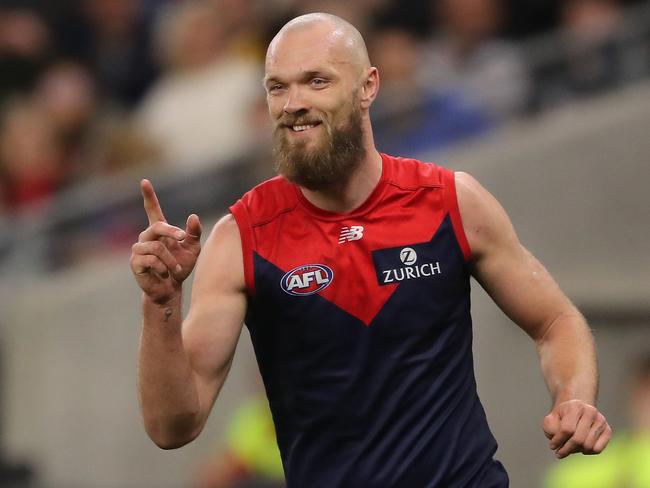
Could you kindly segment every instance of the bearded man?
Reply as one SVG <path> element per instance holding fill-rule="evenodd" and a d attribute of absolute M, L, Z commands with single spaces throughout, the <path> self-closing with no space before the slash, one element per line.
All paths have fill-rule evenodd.
<path fill-rule="evenodd" d="M 379 73 L 370 63 L 360 32 L 342 19 L 326 14 L 309 14 L 292 20 L 282 28 L 267 48 L 265 84 L 270 115 L 275 123 L 274 147 L 277 176 L 250 191 L 214 226 L 199 260 L 201 226 L 197 215 L 189 216 L 185 230 L 167 224 L 150 181 L 140 183 L 150 224 L 133 248 L 131 268 L 143 292 L 144 317 L 139 356 L 140 399 L 146 430 L 155 443 L 165 449 L 180 447 L 198 437 L 229 371 L 244 318 L 250 333 L 273 415 L 288 487 L 507 487 L 509 477 L 494 456 L 496 445 L 477 394 L 473 370 L 469 278 L 474 275 L 494 300 L 535 341 L 554 405 L 542 425 L 558 458 L 577 452 L 592 454 L 603 450 L 612 433 L 606 419 L 596 408 L 597 372 L 593 339 L 585 321 L 542 266 L 519 242 L 508 216 L 495 199 L 473 177 L 434 165 L 377 152 L 368 111 L 379 90 Z M 182 283 L 197 265 L 189 314 L 183 319 L 181 312 Z"/>

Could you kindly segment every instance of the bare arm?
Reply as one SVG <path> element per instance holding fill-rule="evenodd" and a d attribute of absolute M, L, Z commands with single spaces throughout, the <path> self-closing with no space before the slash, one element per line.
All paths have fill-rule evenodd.
<path fill-rule="evenodd" d="M 553 407 L 544 421 L 544 430 L 557 457 L 564 457 L 573 452 L 598 453 L 605 447 L 612 432 L 603 415 L 595 408 L 598 382 L 595 347 L 592 335 L 584 318 L 561 290 L 545 268 L 519 241 L 508 216 L 496 199 L 468 174 L 456 173 L 457 195 L 464 227 L 472 253 L 473 275 L 503 311 L 535 341 L 540 359 L 542 371 L 553 400 Z"/>
<path fill-rule="evenodd" d="M 160 235 L 162 212 L 148 209 L 151 224 L 134 247 L 131 265 L 137 280 L 143 290 L 143 307 L 144 317 L 140 344 L 138 377 L 141 408 L 146 430 L 157 445 L 167 449 L 179 447 L 193 440 L 201 431 L 230 367 L 240 333 L 246 306 L 242 255 L 238 227 L 231 216 L 224 217 L 215 226 L 198 260 L 190 309 L 186 319 L 182 320 L 182 282 L 191 272 L 200 248 L 198 240 L 200 225 L 196 216 L 190 216 L 183 241 L 175 242 L 166 235 Z M 150 194 L 146 184 L 143 190 L 146 208 L 147 196 L 155 198 L 152 187 Z M 182 262 L 181 271 L 175 270 L 178 262 Z"/>

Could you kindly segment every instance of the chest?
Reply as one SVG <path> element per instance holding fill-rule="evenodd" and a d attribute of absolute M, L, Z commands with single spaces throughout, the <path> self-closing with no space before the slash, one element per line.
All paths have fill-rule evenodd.
<path fill-rule="evenodd" d="M 448 215 L 443 212 L 429 211 L 423 215 L 407 211 L 401 207 L 393 211 L 360 219 L 326 222 L 309 219 L 280 218 L 273 226 L 259 231 L 255 241 L 266 244 L 257 247 L 255 273 L 256 293 L 276 303 L 289 301 L 291 313 L 305 314 L 309 312 L 310 297 L 319 296 L 369 326 L 400 288 L 400 309 L 418 309 L 423 313 L 444 312 L 445 305 L 467 289 L 467 269 Z"/>

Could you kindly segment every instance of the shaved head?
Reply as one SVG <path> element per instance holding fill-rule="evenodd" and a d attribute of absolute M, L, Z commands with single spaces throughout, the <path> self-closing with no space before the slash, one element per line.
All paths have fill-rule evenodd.
<path fill-rule="evenodd" d="M 319 34 L 330 46 L 335 53 L 337 60 L 344 63 L 349 63 L 359 74 L 365 69 L 371 67 L 365 42 L 361 34 L 352 24 L 337 16 L 325 13 L 311 13 L 294 18 L 283 26 L 270 43 L 266 59 L 267 65 L 277 54 L 278 46 L 287 35 L 297 31 L 309 30 Z"/>

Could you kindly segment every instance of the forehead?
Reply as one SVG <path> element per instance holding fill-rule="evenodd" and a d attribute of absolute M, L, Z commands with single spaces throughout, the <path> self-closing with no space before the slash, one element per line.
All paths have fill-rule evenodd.
<path fill-rule="evenodd" d="M 308 71 L 327 71 L 340 72 L 351 71 L 353 67 L 353 59 L 350 50 L 340 32 L 320 27 L 307 27 L 283 32 L 274 39 L 269 47 L 265 63 L 266 77 L 290 76 L 295 73 L 300 73 Z"/>

